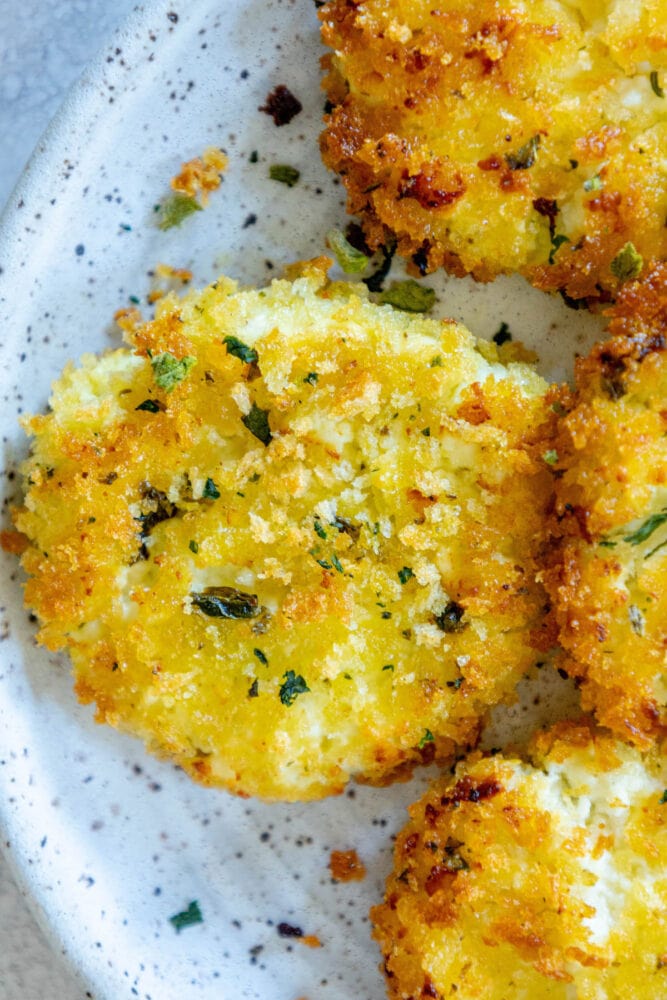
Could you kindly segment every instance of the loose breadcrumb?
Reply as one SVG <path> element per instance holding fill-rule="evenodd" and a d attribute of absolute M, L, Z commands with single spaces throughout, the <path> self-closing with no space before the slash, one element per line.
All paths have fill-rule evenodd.
<path fill-rule="evenodd" d="M 630 242 L 635 252 L 632 278 L 643 260 L 667 256 L 667 175 L 663 156 L 667 137 L 667 101 L 663 91 L 667 66 L 667 5 L 650 0 L 579 0 L 528 0 L 519 4 L 504 0 L 447 0 L 330 0 L 320 8 L 323 39 L 332 51 L 324 61 L 329 111 L 321 144 L 325 164 L 340 174 L 347 189 L 349 211 L 360 216 L 368 245 L 374 249 L 393 240 L 422 273 L 441 267 L 486 281 L 501 273 L 520 272 L 541 289 L 563 291 L 572 299 L 609 297 L 627 277 L 627 268 L 613 262 Z"/>
<path fill-rule="evenodd" d="M 25 421 L 34 445 L 25 469 L 26 498 L 15 524 L 31 540 L 22 562 L 29 575 L 25 599 L 41 619 L 40 641 L 50 649 L 70 650 L 80 700 L 97 704 L 97 719 L 135 733 L 202 783 L 269 798 L 306 799 L 341 791 L 350 777 L 383 784 L 417 762 L 449 758 L 456 745 L 474 744 L 485 708 L 511 696 L 517 681 L 553 641 L 544 619 L 546 595 L 535 579 L 542 527 L 552 489 L 552 473 L 541 457 L 554 420 L 542 380 L 526 364 L 502 364 L 495 344 L 477 343 L 464 327 L 408 314 L 366 301 L 364 288 L 326 281 L 327 259 L 292 269 L 292 277 L 260 290 L 242 290 L 225 278 L 200 293 L 162 299 L 154 321 L 142 325 L 132 311 L 120 319 L 132 347 L 69 366 L 54 386 L 50 412 Z"/>
<path fill-rule="evenodd" d="M 468 1000 L 573 1000 L 662 1000 L 667 994 L 667 968 L 663 960 L 667 946 L 667 794 L 667 762 L 663 755 L 642 757 L 637 750 L 593 730 L 587 723 L 563 723 L 533 739 L 525 760 L 500 754 L 490 757 L 470 756 L 451 777 L 440 778 L 410 811 L 411 819 L 396 839 L 394 871 L 387 881 L 385 902 L 371 910 L 375 936 L 382 949 L 390 999 L 425 998 Z"/>

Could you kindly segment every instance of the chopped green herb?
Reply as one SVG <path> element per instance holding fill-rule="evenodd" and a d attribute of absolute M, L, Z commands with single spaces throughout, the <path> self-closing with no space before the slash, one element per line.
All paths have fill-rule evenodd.
<path fill-rule="evenodd" d="M 382 671 L 390 671 L 394 672 L 395 668 L 394 664 L 387 664 L 382 667 Z"/>
<path fill-rule="evenodd" d="M 259 158 L 257 150 L 253 150 L 249 155 L 248 159 L 251 164 L 255 164 L 257 163 Z"/>
<path fill-rule="evenodd" d="M 132 304 L 137 305 L 139 305 L 140 301 L 140 300 L 137 296 L 131 295 L 129 296 L 129 300 Z"/>
<path fill-rule="evenodd" d="M 220 498 L 220 492 L 212 478 L 207 478 L 202 493 L 202 499 L 210 499 L 214 500 Z"/>
<path fill-rule="evenodd" d="M 559 248 L 565 243 L 570 241 L 566 235 L 562 234 L 554 234 L 551 239 L 551 247 L 548 260 L 549 265 L 554 265 L 555 261 L 555 256 Z"/>
<path fill-rule="evenodd" d="M 657 528 L 667 521 L 667 510 L 663 510 L 662 512 L 652 515 L 636 530 L 623 538 L 623 541 L 627 542 L 633 545 L 641 544 L 649 538 Z"/>
<path fill-rule="evenodd" d="M 464 681 L 464 678 L 460 676 L 455 679 L 456 680 L 446 682 L 446 686 L 455 690 L 459 690 L 462 685 Z"/>
<path fill-rule="evenodd" d="M 436 355 L 438 356 L 433 357 L 429 363 L 429 367 L 443 367 L 444 365 L 441 355 Z"/>
<path fill-rule="evenodd" d="M 653 91 L 658 98 L 665 98 L 665 93 L 663 89 L 659 83 L 659 76 L 658 71 L 652 71 L 650 74 L 650 81 L 651 87 Z"/>
<path fill-rule="evenodd" d="M 316 559 L 316 562 L 323 568 L 328 570 L 332 568 L 331 563 L 324 559 Z"/>
<path fill-rule="evenodd" d="M 310 372 L 305 378 L 304 376 L 303 382 L 314 386 L 318 381 L 319 375 L 315 372 Z"/>
<path fill-rule="evenodd" d="M 624 282 L 636 279 L 640 274 L 643 267 L 643 259 L 634 246 L 633 242 L 627 242 L 612 261 L 610 267 L 611 272 L 619 281 Z"/>
<path fill-rule="evenodd" d="M 665 789 L 662 794 L 658 803 L 662 805 L 667 804 L 667 789 Z"/>
<path fill-rule="evenodd" d="M 135 409 L 136 410 L 146 411 L 152 413 L 156 413 L 160 411 L 160 407 L 156 401 L 149 398 L 140 403 Z"/>
<path fill-rule="evenodd" d="M 598 542 L 600 547 L 611 548 L 615 548 L 618 543 L 614 541 L 607 539 L 603 539 Z"/>
<path fill-rule="evenodd" d="M 331 557 L 331 561 L 334 568 L 340 573 L 344 572 L 342 565 L 339 560 L 335 552 Z"/>
<path fill-rule="evenodd" d="M 467 623 L 462 621 L 463 617 L 465 613 L 465 609 L 455 601 L 449 601 L 441 613 L 433 616 L 435 623 L 440 630 L 446 633 L 452 633 L 462 631 L 467 627 Z"/>
<path fill-rule="evenodd" d="M 268 420 L 269 411 L 259 408 L 255 402 L 253 402 L 250 412 L 242 417 L 242 422 L 251 433 L 266 446 L 271 442 L 272 436 Z"/>
<path fill-rule="evenodd" d="M 295 674 L 295 672 L 290 670 L 285 673 L 283 682 L 279 690 L 279 695 L 281 703 L 287 707 L 291 706 L 298 696 L 302 694 L 310 691 L 303 676 Z"/>
<path fill-rule="evenodd" d="M 556 402 L 552 403 L 551 407 L 552 411 L 556 413 L 558 416 L 562 416 L 566 415 L 568 411 L 566 409 L 560 402 L 556 401 Z"/>
<path fill-rule="evenodd" d="M 667 546 L 667 541 L 664 541 L 658 545 L 646 554 L 645 557 L 647 559 L 654 555 L 657 552 Z"/>
<path fill-rule="evenodd" d="M 257 659 L 264 665 L 268 665 L 268 659 L 262 650 L 258 648 L 254 648 L 253 652 Z"/>
<path fill-rule="evenodd" d="M 404 566 L 397 574 L 401 584 L 404 585 L 408 582 L 408 580 L 414 577 L 414 572 L 410 567 Z"/>
<path fill-rule="evenodd" d="M 261 475 L 256 472 L 249 478 L 249 482 L 254 483 L 258 482 L 261 478 Z"/>
<path fill-rule="evenodd" d="M 540 134 L 531 137 L 516 153 L 509 154 L 505 156 L 505 160 L 510 170 L 514 171 L 528 169 L 534 165 L 541 140 Z"/>
<path fill-rule="evenodd" d="M 237 338 L 231 335 L 224 337 L 223 342 L 227 348 L 227 353 L 241 360 L 242 362 L 251 364 L 257 362 L 258 358 L 257 352 Z"/>
<path fill-rule="evenodd" d="M 190 540 L 189 544 L 189 548 L 192 553 L 197 554 L 198 554 L 199 550 L 199 546 L 197 541 L 195 540 Z"/>
<path fill-rule="evenodd" d="M 328 538 L 325 530 L 320 521 L 317 518 L 314 522 L 314 530 L 317 535 L 324 540 Z"/>
<path fill-rule="evenodd" d="M 255 698 L 259 696 L 258 684 L 258 680 L 256 677 L 248 691 L 247 698 Z"/>
<path fill-rule="evenodd" d="M 435 742 L 433 735 L 429 729 L 425 729 L 424 733 L 418 744 L 418 748 L 422 749 L 429 743 Z"/>
<path fill-rule="evenodd" d="M 270 165 L 269 172 L 269 177 L 273 180 L 285 184 L 290 188 L 296 185 L 300 177 L 300 171 L 290 165 L 278 164 Z"/>
<path fill-rule="evenodd" d="M 381 293 L 380 298 L 381 303 L 390 305 L 400 310 L 413 313 L 426 313 L 435 305 L 436 297 L 434 289 L 423 285 L 412 279 L 407 279 L 399 282 L 392 282 L 388 289 Z"/>
<path fill-rule="evenodd" d="M 388 611 L 383 611 L 381 614 L 381 618 L 385 620 L 391 619 L 392 617 L 392 613 Z"/>
<path fill-rule="evenodd" d="M 358 250 L 349 242 L 341 231 L 333 229 L 328 232 L 326 237 L 328 245 L 335 255 L 338 264 L 345 274 L 360 274 L 365 270 L 368 264 L 368 259 L 365 254 Z"/>
<path fill-rule="evenodd" d="M 346 672 L 346 673 L 343 674 L 344 679 L 351 680 L 352 680 L 352 675 Z"/>
<path fill-rule="evenodd" d="M 180 226 L 186 218 L 195 213 L 202 210 L 202 206 L 197 202 L 195 198 L 179 193 L 175 193 L 160 206 L 161 217 L 158 226 L 161 230 L 167 230 L 171 228 Z"/>
<path fill-rule="evenodd" d="M 499 328 L 492 338 L 493 342 L 498 346 L 501 346 L 505 343 L 512 340 L 512 334 L 508 325 L 506 322 L 502 321 Z"/>
<path fill-rule="evenodd" d="M 197 901 L 192 901 L 185 910 L 178 913 L 168 919 L 178 934 L 184 928 L 203 922 L 203 917 Z"/>
<path fill-rule="evenodd" d="M 584 181 L 583 188 L 586 192 L 597 191 L 602 189 L 603 185 L 602 179 L 597 174 L 592 177 Z"/>
<path fill-rule="evenodd" d="M 427 428 L 422 429 L 421 434 L 426 437 L 430 437 L 431 432 L 430 431 L 430 427 L 425 427 Z"/>
<path fill-rule="evenodd" d="M 628 606 L 628 614 L 633 631 L 640 636 L 644 634 L 644 618 L 639 608 L 636 605 L 632 604 Z"/>
<path fill-rule="evenodd" d="M 549 449 L 543 453 L 542 457 L 545 463 L 552 465 L 557 464 L 558 460 L 558 452 L 554 449 Z"/>
<path fill-rule="evenodd" d="M 185 379 L 196 362 L 196 357 L 186 356 L 179 360 L 168 351 L 151 358 L 154 379 L 157 385 L 167 393 L 171 393 L 177 385 Z"/>
<path fill-rule="evenodd" d="M 248 619 L 256 617 L 261 613 L 257 596 L 224 586 L 209 587 L 200 593 L 194 592 L 190 594 L 193 605 L 204 614 L 210 617 L 228 619 Z"/>

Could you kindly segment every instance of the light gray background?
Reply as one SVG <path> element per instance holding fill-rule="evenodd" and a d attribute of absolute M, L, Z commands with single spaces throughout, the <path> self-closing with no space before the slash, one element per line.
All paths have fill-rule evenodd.
<path fill-rule="evenodd" d="M 57 110 L 66 92 L 87 64 L 106 43 L 116 28 L 136 5 L 136 0 L 55 0 L 0 0 L 0 203 L 4 205 L 41 134 Z M 74 981 L 44 938 L 14 882 L 6 863 L 0 854 L 0 1000 L 83 1000 L 91 995 Z"/>

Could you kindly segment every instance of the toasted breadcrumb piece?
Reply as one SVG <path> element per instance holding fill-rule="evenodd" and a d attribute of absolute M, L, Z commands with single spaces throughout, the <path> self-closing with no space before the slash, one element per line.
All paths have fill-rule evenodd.
<path fill-rule="evenodd" d="M 524 759 L 500 754 L 486 758 L 476 753 L 457 767 L 455 775 L 438 780 L 410 811 L 410 820 L 396 840 L 393 874 L 387 879 L 386 900 L 370 912 L 383 954 L 389 997 L 470 1000 L 573 1000 L 662 1000 L 667 994 L 667 968 L 663 960 L 667 944 L 667 758 L 660 754 L 647 756 L 584 723 L 562 723 L 534 738 Z"/>
<path fill-rule="evenodd" d="M 576 362 L 576 392 L 563 401 L 569 413 L 562 419 L 553 448 L 557 455 L 556 507 L 550 528 L 555 547 L 544 579 L 553 601 L 564 657 L 559 665 L 581 681 L 583 706 L 621 737 L 644 748 L 667 731 L 667 385 L 667 264 L 656 264 L 644 281 L 628 284 L 611 314 L 610 339 L 596 346 L 589 356 Z"/>
<path fill-rule="evenodd" d="M 203 207 L 207 204 L 210 193 L 218 189 L 221 183 L 222 176 L 227 166 L 227 158 L 221 150 L 215 147 L 209 147 L 201 155 L 182 164 L 180 172 L 172 178 L 170 184 L 174 191 L 192 198 L 198 198 Z"/>
<path fill-rule="evenodd" d="M 374 249 L 391 241 L 423 274 L 439 267 L 486 282 L 501 273 L 520 272 L 541 289 L 562 290 L 573 300 L 614 296 L 628 269 L 615 260 L 629 242 L 636 248 L 632 277 L 643 260 L 667 256 L 667 176 L 664 153 L 667 141 L 667 5 L 650 0 L 581 0 L 575 4 L 566 0 L 477 0 L 330 0 L 320 9 L 323 39 L 332 51 L 324 60 L 328 111 L 321 146 L 325 164 L 340 174 L 347 189 L 349 211 L 360 217 L 368 245 Z"/>
<path fill-rule="evenodd" d="M 134 315 L 120 319 L 133 349 L 84 358 L 79 368 L 69 366 L 54 387 L 50 413 L 25 421 L 35 440 L 25 473 L 26 497 L 15 524 L 31 540 L 22 562 L 28 574 L 25 599 L 41 619 L 40 639 L 49 649 L 68 648 L 74 663 L 78 696 L 97 705 L 97 719 L 132 732 L 203 783 L 268 798 L 309 799 L 341 791 L 350 777 L 383 784 L 418 762 L 449 758 L 456 745 L 474 744 L 485 708 L 511 696 L 518 680 L 552 642 L 544 617 L 546 595 L 535 579 L 542 527 L 552 490 L 552 474 L 542 457 L 555 417 L 545 397 L 546 384 L 528 365 L 500 362 L 495 344 L 478 345 L 465 328 L 371 304 L 359 286 L 327 282 L 326 258 L 292 269 L 292 278 L 259 290 L 242 290 L 226 278 L 179 301 L 172 295 L 158 303 L 156 320 L 142 325 Z"/>

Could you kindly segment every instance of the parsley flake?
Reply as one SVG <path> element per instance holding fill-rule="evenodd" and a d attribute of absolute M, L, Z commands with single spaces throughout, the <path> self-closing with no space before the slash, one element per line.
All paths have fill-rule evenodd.
<path fill-rule="evenodd" d="M 154 379 L 157 385 L 167 393 L 171 393 L 177 385 L 185 379 L 196 363 L 196 357 L 186 356 L 179 360 L 169 352 L 164 352 L 151 358 L 151 363 Z"/>
<path fill-rule="evenodd" d="M 232 587 L 220 586 L 207 587 L 203 592 L 193 592 L 190 596 L 194 606 L 208 617 L 239 620 L 254 618 L 260 615 L 263 609 L 259 607 L 258 599 L 256 595 L 239 591 Z"/>
<path fill-rule="evenodd" d="M 192 901 L 186 909 L 170 917 L 169 921 L 178 934 L 184 928 L 197 924 L 203 923 L 203 917 L 199 905 L 197 901 Z"/>
<path fill-rule="evenodd" d="M 650 516 L 640 527 L 623 538 L 623 541 L 627 542 L 633 545 L 641 544 L 649 538 L 657 528 L 667 521 L 667 509 Z"/>
<path fill-rule="evenodd" d="M 565 243 L 570 242 L 569 237 L 563 234 L 554 234 L 551 239 L 551 247 L 548 260 L 549 265 L 553 266 L 555 262 L 555 256 L 560 247 Z"/>
<path fill-rule="evenodd" d="M 667 789 L 665 789 L 662 794 L 658 803 L 662 805 L 667 804 Z"/>
<path fill-rule="evenodd" d="M 262 650 L 258 648 L 254 648 L 253 652 L 257 659 L 264 665 L 268 665 L 268 659 Z"/>
<path fill-rule="evenodd" d="M 248 691 L 247 696 L 249 698 L 255 698 L 259 696 L 258 684 L 258 680 L 256 677 L 253 682 Z"/>
<path fill-rule="evenodd" d="M 529 169 L 534 165 L 541 140 L 540 134 L 537 134 L 529 139 L 523 146 L 518 149 L 516 153 L 512 153 L 505 156 L 505 160 L 510 170 L 515 171 Z"/>
<path fill-rule="evenodd" d="M 226 337 L 222 340 L 227 349 L 227 353 L 237 358 L 243 362 L 251 364 L 257 362 L 258 358 L 257 352 L 239 339 L 231 335 Z"/>
<path fill-rule="evenodd" d="M 424 733 L 418 744 L 418 749 L 423 749 L 426 745 L 426 744 L 435 742 L 434 736 L 429 729 L 425 729 Z"/>
<path fill-rule="evenodd" d="M 317 383 L 319 378 L 318 373 L 314 372 L 310 372 L 304 377 L 303 382 L 309 384 L 313 386 Z"/>
<path fill-rule="evenodd" d="M 324 528 L 319 520 L 314 520 L 314 531 L 321 539 L 326 540 L 327 536 L 326 532 Z"/>
<path fill-rule="evenodd" d="M 617 254 L 612 261 L 610 265 L 610 271 L 620 282 L 624 282 L 636 279 L 640 274 L 643 268 L 643 257 L 638 252 L 632 242 L 627 242 Z"/>
<path fill-rule="evenodd" d="M 279 695 L 281 703 L 289 708 L 299 695 L 310 691 L 303 676 L 295 674 L 292 670 L 285 672 L 283 682 L 279 690 Z"/>
<path fill-rule="evenodd" d="M 195 213 L 202 210 L 202 206 L 197 202 L 195 198 L 177 192 L 161 205 L 159 210 L 161 216 L 158 226 L 161 230 L 167 230 L 181 225 L 186 218 Z"/>
<path fill-rule="evenodd" d="M 651 87 L 653 91 L 658 98 L 665 98 L 665 93 L 659 82 L 659 78 L 658 71 L 652 71 L 650 74 L 650 81 Z"/>
<path fill-rule="evenodd" d="M 243 424 L 252 434 L 267 447 L 272 439 L 272 435 L 268 420 L 269 411 L 261 409 L 254 401 L 253 403 L 250 412 L 241 418 Z"/>
<path fill-rule="evenodd" d="M 437 355 L 433 357 L 429 363 L 429 367 L 443 367 L 444 365 L 441 355 Z"/>
<path fill-rule="evenodd" d="M 189 550 L 194 554 L 198 554 L 199 550 L 199 546 L 197 541 L 195 540 L 190 540 L 189 545 Z"/>
<path fill-rule="evenodd" d="M 436 297 L 434 289 L 423 285 L 413 279 L 407 279 L 403 281 L 394 281 L 380 296 L 380 303 L 389 305 L 402 311 L 413 313 L 424 313 L 430 311 L 435 303 Z"/>
<path fill-rule="evenodd" d="M 212 478 L 207 478 L 202 493 L 202 499 L 210 499 L 214 500 L 220 498 L 220 492 Z"/>
<path fill-rule="evenodd" d="M 331 561 L 333 566 L 338 572 L 342 574 L 344 572 L 343 567 L 338 558 L 334 552 L 331 557 Z"/>
<path fill-rule="evenodd" d="M 551 465 L 555 465 L 558 461 L 558 452 L 554 449 L 549 449 L 543 453 L 542 457 L 545 463 Z"/>
<path fill-rule="evenodd" d="M 382 671 L 389 671 L 394 672 L 395 668 L 394 664 L 387 664 L 382 667 Z"/>
<path fill-rule="evenodd" d="M 400 582 L 404 586 L 410 579 L 414 577 L 414 573 L 412 569 L 408 566 L 404 566 L 397 574 Z"/>
<path fill-rule="evenodd" d="M 269 172 L 269 178 L 273 180 L 284 184 L 291 188 L 299 181 L 301 171 L 289 165 L 280 164 L 270 165 Z"/>
<path fill-rule="evenodd" d="M 345 274 L 358 274 L 363 272 L 366 268 L 368 264 L 368 258 L 361 251 L 357 249 L 349 242 L 341 231 L 332 228 L 327 234 L 327 244 L 333 252 L 340 267 Z"/>
<path fill-rule="evenodd" d="M 135 410 L 146 411 L 152 413 L 156 413 L 160 411 L 160 406 L 155 400 L 148 398 L 135 407 Z"/>
<path fill-rule="evenodd" d="M 588 192 L 592 192 L 597 191 L 602 189 L 603 185 L 602 179 L 597 174 L 592 177 L 588 179 L 583 182 L 583 187 L 584 191 Z"/>
<path fill-rule="evenodd" d="M 493 342 L 498 346 L 501 346 L 507 342 L 512 341 L 512 334 L 508 324 L 504 321 L 502 321 L 499 328 L 492 338 Z"/>

